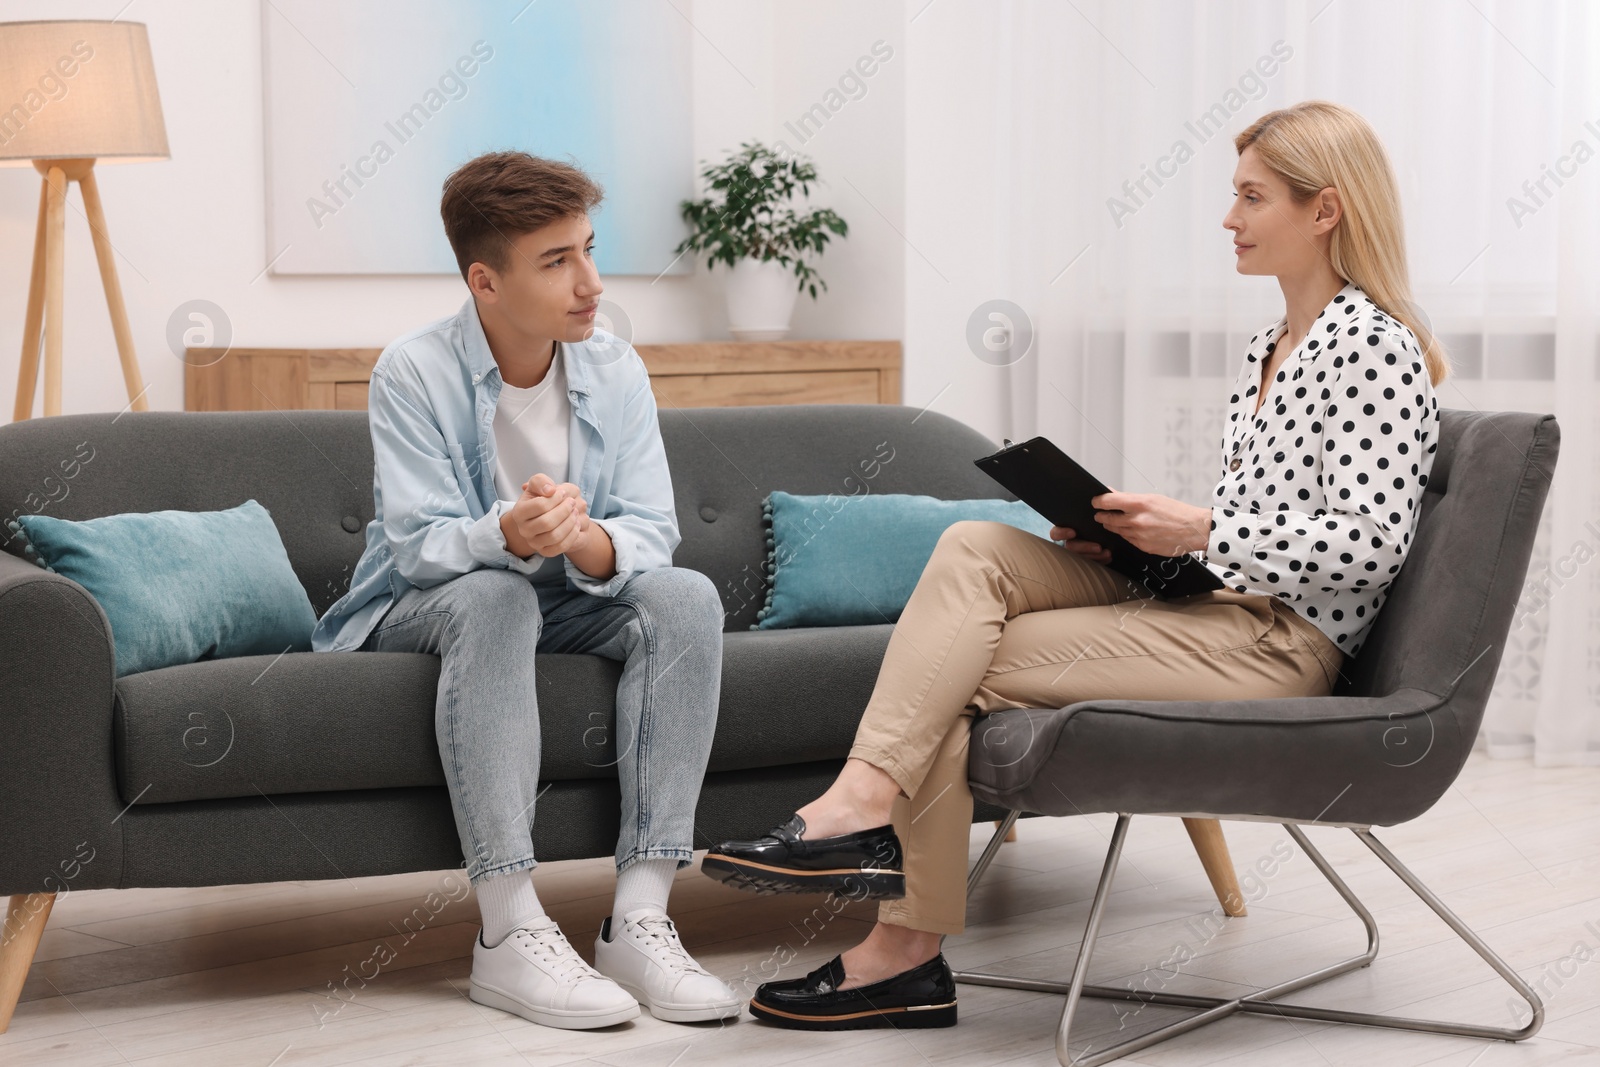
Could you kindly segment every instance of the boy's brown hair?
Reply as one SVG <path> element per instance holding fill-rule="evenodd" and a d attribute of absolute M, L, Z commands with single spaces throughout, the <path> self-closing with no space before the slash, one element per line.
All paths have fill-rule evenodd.
<path fill-rule="evenodd" d="M 511 267 L 512 240 L 561 219 L 587 214 L 602 201 L 603 189 L 577 167 L 514 150 L 485 153 L 463 164 L 445 180 L 440 208 L 446 235 L 465 281 L 471 263 L 481 262 L 500 273 Z"/>

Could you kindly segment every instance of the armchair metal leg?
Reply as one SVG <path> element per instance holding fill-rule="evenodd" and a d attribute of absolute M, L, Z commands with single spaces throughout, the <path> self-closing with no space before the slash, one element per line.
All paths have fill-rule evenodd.
<path fill-rule="evenodd" d="M 1239 1012 L 1512 1041 L 1524 1040 L 1537 1032 L 1543 1023 L 1544 1009 L 1536 993 L 1367 830 L 1355 830 L 1356 836 L 1528 1002 L 1533 1014 L 1527 1025 L 1514 1029 L 1320 1008 L 1284 1003 L 1275 999 L 1371 964 L 1379 949 L 1378 928 L 1370 913 L 1296 824 L 1283 824 L 1289 834 L 1361 920 L 1367 932 L 1368 945 L 1365 953 L 1233 1000 L 1087 984 L 1087 971 L 1131 817 L 1119 814 L 1071 978 L 1068 983 L 1018 978 L 985 972 L 955 971 L 957 982 L 1066 995 L 1056 1039 L 1056 1053 L 1061 1064 L 1082 1067 L 1103 1064 Z M 1197 1014 L 1119 1043 L 1096 1049 L 1092 1044 L 1074 1054 L 1068 1045 L 1074 1016 L 1081 996 L 1201 1009 Z M 992 840 L 969 879 L 969 891 L 999 846 Z"/>
<path fill-rule="evenodd" d="M 996 823 L 996 830 L 969 874 L 967 882 L 967 893 L 969 897 L 993 860 L 1020 816 L 1020 810 L 1012 810 L 1001 820 Z"/>

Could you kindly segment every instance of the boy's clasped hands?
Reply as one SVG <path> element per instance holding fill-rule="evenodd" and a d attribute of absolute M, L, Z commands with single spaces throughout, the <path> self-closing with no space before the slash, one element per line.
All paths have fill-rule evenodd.
<path fill-rule="evenodd" d="M 508 549 L 521 558 L 529 558 L 534 552 L 548 558 L 569 553 L 574 549 L 581 549 L 587 538 L 590 525 L 586 503 L 576 485 L 569 482 L 557 483 L 548 475 L 538 472 L 522 485 L 522 494 L 510 510 L 502 516 L 501 524 Z"/>

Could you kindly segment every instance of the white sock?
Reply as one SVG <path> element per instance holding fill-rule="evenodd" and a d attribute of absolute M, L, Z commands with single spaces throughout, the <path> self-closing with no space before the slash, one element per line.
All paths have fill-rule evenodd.
<path fill-rule="evenodd" d="M 543 917 L 545 913 L 535 891 L 529 868 L 509 873 L 494 875 L 475 883 L 483 925 L 483 942 L 492 949 L 514 930 L 525 923 Z"/>
<path fill-rule="evenodd" d="M 626 913 L 642 907 L 665 913 L 668 897 L 679 862 L 672 858 L 650 858 L 637 861 L 618 875 L 611 926 L 612 936 L 624 926 Z"/>

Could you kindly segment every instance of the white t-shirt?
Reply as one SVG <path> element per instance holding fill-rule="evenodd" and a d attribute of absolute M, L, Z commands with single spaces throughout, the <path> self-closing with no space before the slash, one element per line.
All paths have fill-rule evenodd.
<path fill-rule="evenodd" d="M 548 474 L 557 484 L 568 481 L 570 407 L 562 353 L 564 346 L 557 343 L 555 357 L 543 380 L 530 388 L 521 388 L 502 382 L 493 423 L 497 454 L 494 482 L 499 499 L 514 501 L 522 495 L 521 485 L 536 473 Z"/>

